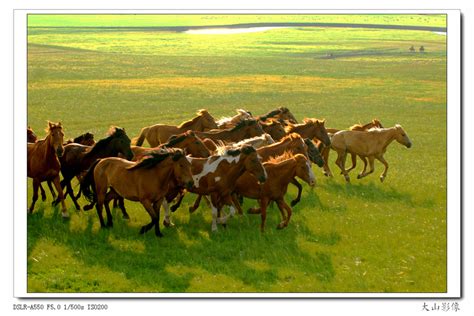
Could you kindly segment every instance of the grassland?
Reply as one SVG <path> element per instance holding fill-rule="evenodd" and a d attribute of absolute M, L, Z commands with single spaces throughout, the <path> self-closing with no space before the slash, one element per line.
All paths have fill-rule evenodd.
<path fill-rule="evenodd" d="M 131 137 L 136 136 L 142 126 L 158 123 L 179 123 L 191 117 L 197 109 L 206 108 L 217 118 L 232 115 L 235 108 L 244 108 L 256 114 L 262 114 L 278 106 L 288 106 L 299 120 L 305 117 L 325 118 L 327 127 L 343 128 L 378 117 L 386 127 L 401 123 L 414 143 L 409 150 L 394 142 L 385 156 L 391 166 L 385 184 L 378 181 L 382 166 L 376 163 L 376 174 L 361 180 L 346 185 L 342 177 L 326 178 L 314 167 L 319 182 L 313 190 L 305 187 L 301 203 L 294 208 L 294 215 L 288 228 L 282 231 L 275 230 L 278 220 L 278 208 L 270 209 L 265 235 L 258 231 L 259 217 L 248 215 L 232 219 L 227 228 L 210 233 L 210 211 L 203 205 L 191 216 L 186 207 L 194 201 L 190 196 L 173 216 L 176 227 L 162 230 L 166 237 L 158 239 L 152 234 L 138 235 L 139 227 L 148 221 L 148 216 L 139 204 L 127 202 L 131 221 L 125 221 L 116 213 L 115 228 L 101 231 L 95 212 L 75 212 L 69 201 L 71 220 L 63 223 L 58 210 L 50 206 L 50 200 L 38 203 L 35 212 L 28 217 L 28 292 L 446 292 L 446 36 L 429 32 L 393 30 L 326 28 L 284 28 L 255 33 L 224 35 L 199 35 L 151 30 L 128 31 L 91 29 L 87 26 L 129 26 L 204 25 L 275 21 L 286 16 L 179 17 L 94 17 L 30 16 L 28 38 L 28 124 L 41 136 L 47 120 L 63 121 L 67 138 L 89 131 L 102 138 L 110 125 L 124 126 Z M 382 23 L 445 26 L 444 16 L 287 16 L 290 21 L 316 21 L 358 23 Z M 426 47 L 426 53 L 409 53 L 410 45 Z M 331 154 L 330 167 L 338 174 Z M 31 183 L 29 179 L 28 200 L 31 196 Z M 295 191 L 291 188 L 288 195 L 294 197 Z M 51 26 L 69 26 L 62 30 Z M 245 208 L 254 203 L 246 201 Z M 329 52 L 334 58 L 325 58 Z"/>

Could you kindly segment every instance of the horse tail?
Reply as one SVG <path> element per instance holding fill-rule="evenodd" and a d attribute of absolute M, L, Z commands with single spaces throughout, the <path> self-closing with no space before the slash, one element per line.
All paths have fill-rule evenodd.
<path fill-rule="evenodd" d="M 82 192 L 84 196 L 88 201 L 92 203 L 95 202 L 96 197 L 95 190 L 94 171 L 95 167 L 100 161 L 100 159 L 97 159 L 91 166 L 88 170 L 86 174 L 82 179 L 80 185 L 80 192 Z"/>
<path fill-rule="evenodd" d="M 141 129 L 139 136 L 133 139 L 132 140 L 132 145 L 141 146 L 142 146 L 143 143 L 148 132 L 149 128 L 150 127 L 145 127 Z"/>

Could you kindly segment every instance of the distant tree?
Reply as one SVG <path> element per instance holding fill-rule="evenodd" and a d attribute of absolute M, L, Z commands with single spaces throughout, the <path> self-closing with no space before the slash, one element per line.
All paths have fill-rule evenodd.
<path fill-rule="evenodd" d="M 415 50 L 414 46 L 413 45 L 409 48 L 410 52 L 414 52 Z"/>
<path fill-rule="evenodd" d="M 419 50 L 420 52 L 424 52 L 425 50 L 424 46 L 420 46 Z"/>

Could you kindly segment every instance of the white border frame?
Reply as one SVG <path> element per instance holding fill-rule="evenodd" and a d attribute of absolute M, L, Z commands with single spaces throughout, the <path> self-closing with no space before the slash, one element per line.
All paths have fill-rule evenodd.
<path fill-rule="evenodd" d="M 460 10 L 454 10 L 14 10 L 14 17 L 14 167 L 14 266 L 14 295 L 18 298 L 156 298 L 349 298 L 459 298 L 461 294 L 461 147 L 461 47 Z M 27 14 L 57 14 L 174 14 L 318 14 L 415 14 L 420 13 L 447 14 L 447 143 L 447 160 L 448 164 L 447 187 L 447 200 L 448 204 L 447 225 L 447 292 L 439 293 L 136 293 L 27 293 L 27 256 L 26 249 L 27 205 L 26 146 L 22 145 L 26 137 L 27 113 Z"/>

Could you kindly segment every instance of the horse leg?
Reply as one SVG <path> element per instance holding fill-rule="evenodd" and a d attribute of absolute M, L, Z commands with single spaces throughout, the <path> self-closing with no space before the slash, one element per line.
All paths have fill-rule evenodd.
<path fill-rule="evenodd" d="M 33 193 L 32 202 L 28 210 L 30 214 L 31 212 L 32 214 L 34 207 L 34 206 L 38 198 L 38 190 L 40 186 L 40 183 L 38 179 L 34 178 L 33 179 Z"/>
<path fill-rule="evenodd" d="M 364 165 L 364 167 L 362 173 L 365 173 L 367 168 L 367 158 L 362 156 L 359 156 L 359 158 L 363 161 Z"/>
<path fill-rule="evenodd" d="M 141 200 L 140 202 L 144 207 L 146 211 L 147 211 L 151 218 L 151 222 L 141 227 L 140 232 L 140 234 L 143 234 L 151 229 L 156 223 L 156 217 L 154 209 L 151 202 L 148 200 Z"/>
<path fill-rule="evenodd" d="M 166 199 L 167 198 L 163 199 L 162 205 L 165 211 L 165 217 L 164 215 L 163 225 L 167 227 L 171 227 L 176 226 L 172 222 L 170 218 L 170 208 L 168 203 Z"/>
<path fill-rule="evenodd" d="M 217 225 L 218 213 L 219 213 L 217 208 L 211 203 L 212 220 L 211 229 L 213 232 L 217 231 Z"/>
<path fill-rule="evenodd" d="M 181 204 L 185 194 L 186 193 L 182 191 L 179 193 L 179 197 L 178 200 L 175 204 L 170 207 L 172 208 L 170 208 L 172 212 L 174 212 L 178 209 Z"/>
<path fill-rule="evenodd" d="M 351 153 L 352 166 L 348 169 L 346 171 L 347 173 L 356 168 L 357 160 L 357 155 L 353 153 Z"/>
<path fill-rule="evenodd" d="M 279 200 L 277 200 L 277 204 L 280 209 L 280 210 L 282 213 L 283 214 L 282 208 L 286 210 L 287 214 L 286 219 L 281 223 L 277 226 L 277 229 L 282 229 L 288 226 L 290 219 L 292 215 L 292 211 L 291 207 L 287 205 L 283 198 Z"/>
<path fill-rule="evenodd" d="M 383 164 L 384 164 L 385 168 L 383 172 L 380 177 L 380 181 L 383 182 L 387 174 L 388 168 L 388 164 L 386 160 L 385 160 L 383 156 L 380 156 L 376 158 Z"/>
<path fill-rule="evenodd" d="M 60 182 L 60 178 L 58 174 L 53 180 L 53 182 L 58 192 L 58 198 L 60 199 L 62 207 L 62 217 L 64 218 L 68 218 L 69 216 L 67 210 L 63 193 L 62 188 Z"/>
<path fill-rule="evenodd" d="M 263 198 L 258 202 L 260 203 L 261 215 L 261 224 L 260 229 L 263 234 L 264 230 L 266 219 L 266 212 L 269 201 L 267 198 Z"/>
<path fill-rule="evenodd" d="M 155 216 L 155 235 L 158 237 L 163 237 L 163 235 L 160 230 L 159 219 L 160 221 L 160 208 L 162 203 L 165 202 L 165 199 L 163 198 L 158 201 L 154 203 L 153 204 L 153 208 Z"/>
<path fill-rule="evenodd" d="M 296 186 L 298 190 L 297 197 L 292 201 L 291 202 L 291 206 L 293 206 L 300 202 L 302 191 L 302 185 L 295 179 L 297 178 L 293 178 L 291 181 L 292 184 Z"/>
<path fill-rule="evenodd" d="M 107 217 L 107 227 L 113 227 L 113 218 L 110 209 L 109 205 L 110 201 L 114 199 L 115 195 L 115 194 L 111 189 L 108 193 L 107 191 L 106 197 L 105 195 L 104 206 L 106 211 Z"/>
<path fill-rule="evenodd" d="M 60 181 L 60 186 L 61 190 L 60 190 L 62 193 L 65 186 L 66 187 L 67 180 L 64 177 L 63 180 Z M 58 194 L 58 197 L 52 202 L 52 206 L 57 206 L 61 200 L 60 199 L 60 198 Z M 64 200 L 67 197 L 68 191 L 67 189 L 66 191 L 63 195 Z M 59 193 L 59 190 L 56 188 L 58 192 Z"/>
<path fill-rule="evenodd" d="M 113 201 L 117 200 L 118 201 L 118 205 L 121 210 L 123 217 L 123 219 L 128 220 L 130 219 L 129 215 L 126 210 L 124 204 L 124 200 L 123 198 L 119 196 Z"/>
<path fill-rule="evenodd" d="M 360 174 L 359 174 L 357 178 L 360 179 L 367 176 L 368 175 L 374 172 L 374 158 L 373 156 L 369 156 L 368 158 L 370 167 L 370 170 L 368 172 L 364 172 Z"/>
<path fill-rule="evenodd" d="M 329 158 L 330 147 L 329 146 L 325 146 L 322 151 L 322 153 L 321 153 L 324 160 L 323 170 L 323 174 L 328 177 L 333 177 L 331 170 L 330 170 L 328 162 Z"/>
<path fill-rule="evenodd" d="M 336 163 L 341 170 L 342 175 L 343 174 L 346 181 L 348 184 L 350 181 L 350 179 L 345 168 L 345 162 L 347 154 L 348 153 L 344 150 L 345 151 L 338 151 L 338 156 L 336 162 Z"/>
<path fill-rule="evenodd" d="M 197 199 L 195 201 L 194 205 L 189 207 L 189 212 L 192 213 L 199 207 L 202 196 L 200 195 L 198 195 Z"/>
<path fill-rule="evenodd" d="M 239 215 L 243 215 L 243 213 L 242 208 L 236 193 L 233 193 L 231 197 L 232 197 L 232 201 L 234 206 L 235 206 L 236 209 L 237 207 L 237 211 Z"/>
<path fill-rule="evenodd" d="M 66 185 L 66 195 L 68 192 L 70 196 L 73 201 L 73 202 L 77 211 L 81 210 L 81 208 L 77 202 L 76 197 L 75 197 L 71 183 L 72 182 L 68 182 Z"/>
<path fill-rule="evenodd" d="M 46 195 L 45 191 L 42 186 L 40 182 L 39 187 L 41 193 L 42 201 L 45 201 L 46 199 Z"/>
<path fill-rule="evenodd" d="M 48 179 L 47 184 L 54 200 L 56 198 L 56 194 L 52 186 L 51 180 L 50 182 Z"/>

